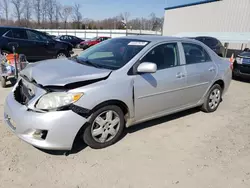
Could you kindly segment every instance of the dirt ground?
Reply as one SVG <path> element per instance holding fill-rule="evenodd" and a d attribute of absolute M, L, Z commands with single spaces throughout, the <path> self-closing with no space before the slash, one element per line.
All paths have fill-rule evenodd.
<path fill-rule="evenodd" d="M 40 188 L 87 188 L 159 188 L 165 187 L 188 188 L 250 188 L 250 87 L 249 83 L 236 81 L 232 81 L 230 88 L 218 110 L 214 113 L 208 114 L 195 110 L 190 110 L 170 116 L 162 118 L 129 128 L 123 139 L 111 147 L 101 150 L 93 150 L 83 145 L 78 146 L 67 156 L 57 152 L 50 153 L 39 150 L 18 139 L 3 123 L 3 105 L 5 97 L 11 89 L 0 89 L 0 187 L 23 188 L 33 187 Z"/>

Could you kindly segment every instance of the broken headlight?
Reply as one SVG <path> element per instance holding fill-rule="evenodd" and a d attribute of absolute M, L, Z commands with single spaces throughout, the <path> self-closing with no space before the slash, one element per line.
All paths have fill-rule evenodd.
<path fill-rule="evenodd" d="M 83 93 L 77 93 L 59 92 L 53 92 L 46 94 L 41 97 L 38 101 L 36 105 L 36 108 L 43 110 L 52 110 L 61 107 L 66 106 L 68 105 L 76 102 L 82 97 Z"/>

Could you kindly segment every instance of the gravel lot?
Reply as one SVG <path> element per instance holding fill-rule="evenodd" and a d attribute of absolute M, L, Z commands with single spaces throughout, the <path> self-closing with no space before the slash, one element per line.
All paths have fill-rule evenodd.
<path fill-rule="evenodd" d="M 106 188 L 159 188 L 163 187 L 198 188 L 250 188 L 250 118 L 249 114 L 250 110 L 250 87 L 249 83 L 236 81 L 232 81 L 231 85 L 227 94 L 218 110 L 212 114 L 206 114 L 196 110 L 191 110 L 162 118 L 129 128 L 123 139 L 116 144 L 108 148 L 101 150 L 93 150 L 83 145 L 77 146 L 67 157 L 58 152 L 47 152 L 41 151 L 25 143 L 12 134 L 9 130 L 3 123 L 3 108 L 4 100 L 11 88 L 0 90 L 0 187 L 7 188 L 5 187 L 17 188 L 23 187 L 54 188 L 84 188 L 88 187 L 93 188 L 101 187 Z"/>

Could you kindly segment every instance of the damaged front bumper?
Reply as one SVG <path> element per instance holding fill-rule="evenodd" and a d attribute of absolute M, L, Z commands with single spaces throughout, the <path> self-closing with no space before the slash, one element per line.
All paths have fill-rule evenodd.
<path fill-rule="evenodd" d="M 15 99 L 14 92 L 11 92 L 7 97 L 4 107 L 4 119 L 5 123 L 11 130 L 15 134 L 20 138 L 26 142 L 32 145 L 42 149 L 59 150 L 71 150 L 76 136 L 78 132 L 81 128 L 87 121 L 87 117 L 78 114 L 72 110 L 53 111 L 47 112 L 37 112 L 27 107 L 29 105 L 24 105 L 19 102 Z"/>

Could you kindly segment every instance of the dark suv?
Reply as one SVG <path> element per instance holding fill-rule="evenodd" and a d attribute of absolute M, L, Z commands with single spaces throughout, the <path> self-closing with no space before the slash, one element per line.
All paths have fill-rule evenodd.
<path fill-rule="evenodd" d="M 0 29 L 0 49 L 2 49 L 2 53 L 7 54 L 12 53 L 12 51 L 11 47 L 8 43 L 14 42 L 18 44 L 17 53 L 26 55 L 28 61 L 33 61 L 49 59 L 51 58 L 70 57 L 70 54 L 72 54 L 72 45 L 66 42 L 58 41 L 47 35 L 42 32 L 26 28 L 14 27 L 8 27 L 1 26 Z"/>
<path fill-rule="evenodd" d="M 204 36 L 198 36 L 200 37 L 195 37 L 194 39 L 199 41 L 205 44 L 210 48 L 217 54 L 221 57 L 224 57 L 225 55 L 225 50 L 226 52 L 225 48 L 218 39 L 212 37 Z"/>

